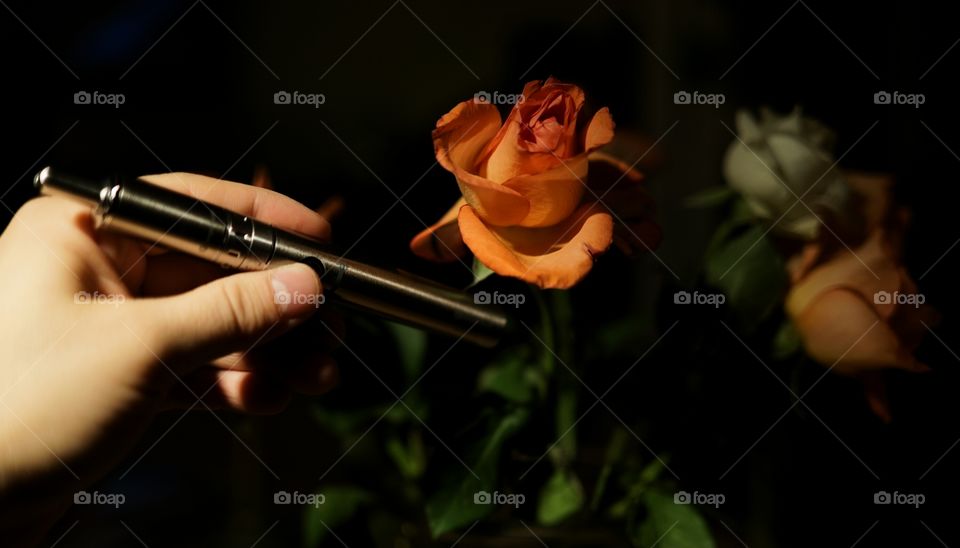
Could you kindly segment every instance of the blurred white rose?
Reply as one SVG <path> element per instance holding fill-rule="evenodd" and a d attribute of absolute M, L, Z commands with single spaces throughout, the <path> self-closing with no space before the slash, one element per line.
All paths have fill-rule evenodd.
<path fill-rule="evenodd" d="M 742 110 L 737 113 L 736 126 L 739 137 L 728 148 L 724 161 L 724 175 L 729 185 L 743 196 L 751 210 L 760 218 L 775 223 L 773 230 L 783 235 L 810 240 L 816 237 L 821 223 L 818 217 L 827 212 L 841 210 L 848 197 L 848 189 L 840 171 L 834 167 L 833 149 L 835 137 L 831 130 L 815 120 L 803 117 L 799 108 L 784 117 L 762 108 L 759 121 L 748 111 Z M 803 203 L 797 203 L 797 197 L 803 197 Z"/>

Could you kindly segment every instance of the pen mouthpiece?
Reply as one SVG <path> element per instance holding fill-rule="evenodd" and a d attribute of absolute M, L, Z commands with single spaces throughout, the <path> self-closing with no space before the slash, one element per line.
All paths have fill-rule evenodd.
<path fill-rule="evenodd" d="M 100 180 L 76 177 L 60 173 L 47 166 L 35 175 L 33 183 L 38 192 L 44 195 L 65 195 L 73 199 L 78 199 L 93 205 L 99 204 L 101 193 L 109 184 L 109 180 Z"/>

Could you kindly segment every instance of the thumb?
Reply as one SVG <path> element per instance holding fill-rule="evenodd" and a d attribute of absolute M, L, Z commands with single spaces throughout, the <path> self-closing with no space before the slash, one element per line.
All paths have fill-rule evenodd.
<path fill-rule="evenodd" d="M 255 343 L 269 331 L 281 332 L 289 327 L 293 320 L 305 318 L 315 312 L 318 304 L 323 302 L 319 278 L 313 269 L 306 265 L 297 263 L 270 270 L 235 274 L 218 279 L 179 295 L 158 299 L 159 310 L 154 317 L 161 320 L 162 325 L 157 328 L 160 346 L 171 356 L 207 359 L 225 354 Z"/>

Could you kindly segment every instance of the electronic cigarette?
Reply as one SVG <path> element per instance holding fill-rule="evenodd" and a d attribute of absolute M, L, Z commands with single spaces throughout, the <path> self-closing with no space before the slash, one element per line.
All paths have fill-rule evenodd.
<path fill-rule="evenodd" d="M 125 180 L 117 178 L 89 179 L 62 173 L 47 166 L 35 176 L 34 183 L 41 194 L 63 196 L 91 205 L 98 227 L 132 236 L 232 268 L 243 270 L 259 270 L 299 261 L 313 267 L 321 278 L 327 302 L 340 304 L 424 329 L 457 337 L 484 347 L 493 347 L 508 328 L 508 315 L 497 305 L 479 303 L 468 293 L 346 259 L 331 252 L 322 243 L 214 205 L 141 180 Z"/>

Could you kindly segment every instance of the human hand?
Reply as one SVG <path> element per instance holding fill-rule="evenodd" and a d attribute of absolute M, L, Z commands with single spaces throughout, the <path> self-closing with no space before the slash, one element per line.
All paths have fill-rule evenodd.
<path fill-rule="evenodd" d="M 274 412 L 283 408 L 292 390 L 314 394 L 327 390 L 336 380 L 335 366 L 319 347 L 295 355 L 297 363 L 270 363 L 269 342 L 301 323 L 316 310 L 322 288 L 315 272 L 303 264 L 266 271 L 234 274 L 218 266 L 174 252 L 165 252 L 133 239 L 95 231 L 90 209 L 61 198 L 43 197 L 29 201 L 17 213 L 0 238 L 0 289 L 5 309 L 0 326 L 0 504 L 20 510 L 0 516 L 0 530 L 5 538 L 31 539 L 44 532 L 38 522 L 51 523 L 70 502 L 71 493 L 99 478 L 120 460 L 159 410 L 170 408 L 224 408 L 253 413 Z M 329 236 L 329 225 L 322 217 L 293 200 L 268 190 L 196 175 L 175 173 L 149 177 L 145 180 L 321 240 Z"/>

